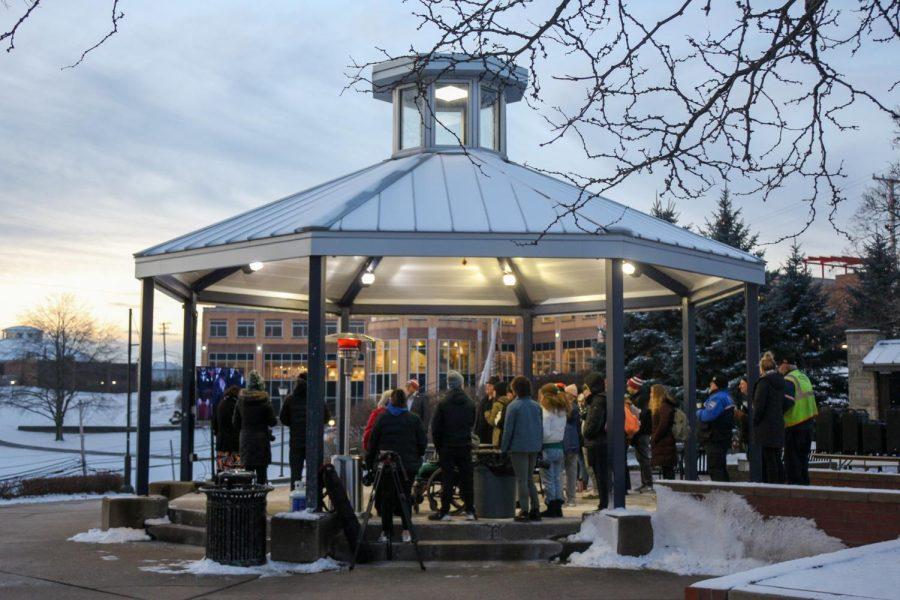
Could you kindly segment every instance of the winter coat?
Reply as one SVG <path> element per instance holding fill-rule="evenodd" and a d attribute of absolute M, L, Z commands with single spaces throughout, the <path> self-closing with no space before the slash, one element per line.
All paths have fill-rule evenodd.
<path fill-rule="evenodd" d="M 543 440 L 543 445 L 556 444 L 562 444 L 565 434 L 567 416 L 565 410 L 547 410 L 541 406 L 542 416 Z"/>
<path fill-rule="evenodd" d="M 765 373 L 756 383 L 753 394 L 753 441 L 763 447 L 784 448 L 784 422 L 783 413 L 792 406 L 785 394 L 785 385 L 783 376 L 773 369 Z"/>
<path fill-rule="evenodd" d="M 653 430 L 652 415 L 648 405 L 641 408 L 639 406 L 640 413 L 639 417 L 640 427 L 633 439 L 636 439 L 640 436 L 647 436 L 652 435 Z"/>
<path fill-rule="evenodd" d="M 440 452 L 442 448 L 471 448 L 472 440 L 472 433 L 475 423 L 475 404 L 464 391 L 458 388 L 450 388 L 436 408 L 432 421 L 432 438 L 436 449 Z"/>
<path fill-rule="evenodd" d="M 239 431 L 234 427 L 233 420 L 237 399 L 233 396 L 225 396 L 218 404 L 215 415 L 211 422 L 212 429 L 215 436 L 216 450 L 222 452 L 231 452 L 235 453 L 239 452 Z"/>
<path fill-rule="evenodd" d="M 280 423 L 290 429 L 290 450 L 305 450 L 307 433 L 306 429 L 307 423 L 307 384 L 305 380 L 299 379 L 290 395 L 284 399 L 279 416 Z M 332 418 L 328 407 L 326 403 L 323 407 L 324 424 Z"/>
<path fill-rule="evenodd" d="M 718 390 L 707 398 L 703 408 L 697 410 L 698 430 L 698 442 L 719 445 L 731 443 L 734 424 L 734 401 L 727 390 Z"/>
<path fill-rule="evenodd" d="M 475 431 L 482 444 L 491 444 L 493 436 L 493 424 L 488 420 L 494 401 L 491 397 L 485 396 L 479 403 L 476 416 L 476 426 Z"/>
<path fill-rule="evenodd" d="M 409 411 L 419 417 L 427 433 L 430 426 L 430 405 L 429 398 L 423 391 L 417 391 L 408 399 Z"/>
<path fill-rule="evenodd" d="M 413 478 L 420 468 L 423 456 L 427 447 L 427 437 L 423 423 L 417 415 L 404 408 L 388 407 L 377 418 L 369 439 L 369 447 L 367 451 L 367 463 L 370 467 L 375 464 L 381 451 L 394 451 L 399 455 L 408 478 Z"/>
<path fill-rule="evenodd" d="M 540 405 L 531 398 L 516 398 L 507 406 L 500 448 L 502 452 L 527 453 L 536 453 L 541 451 L 543 444 L 543 434 L 542 411 Z"/>
<path fill-rule="evenodd" d="M 665 398 L 656 412 L 651 414 L 652 425 L 651 446 L 651 465 L 655 467 L 675 467 L 677 459 L 676 441 L 673 432 L 673 428 L 677 405 Z"/>
<path fill-rule="evenodd" d="M 607 437 L 606 427 L 607 423 L 606 393 L 595 393 L 586 399 L 587 405 L 587 414 L 583 424 L 583 433 L 584 445 L 587 447 L 592 447 L 597 443 L 606 443 Z"/>
<path fill-rule="evenodd" d="M 511 400 L 508 396 L 504 395 L 494 399 L 488 419 L 493 428 L 492 435 L 492 445 L 496 448 L 500 448 L 501 444 L 505 412 Z"/>
<path fill-rule="evenodd" d="M 573 402 L 572 409 L 567 418 L 563 442 L 564 450 L 566 454 L 579 453 L 582 445 L 581 430 L 581 415 L 577 402 Z"/>
<path fill-rule="evenodd" d="M 386 407 L 377 407 L 371 412 L 364 430 L 362 445 L 363 451 L 368 451 L 371 434 L 378 419 L 386 411 Z"/>
<path fill-rule="evenodd" d="M 271 463 L 270 428 L 276 425 L 276 419 L 273 407 L 266 392 L 259 390 L 242 389 L 240 394 L 233 417 L 234 428 L 239 431 L 239 441 L 241 460 L 242 465 L 249 468 L 266 466 Z"/>

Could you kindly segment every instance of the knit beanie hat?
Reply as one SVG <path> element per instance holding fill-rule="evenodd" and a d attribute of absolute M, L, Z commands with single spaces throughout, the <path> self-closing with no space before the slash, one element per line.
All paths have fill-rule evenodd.
<path fill-rule="evenodd" d="M 252 390 L 258 390 L 262 391 L 264 388 L 262 379 L 260 373 L 256 370 L 251 370 L 248 376 L 247 383 L 247 389 Z"/>
<path fill-rule="evenodd" d="M 605 392 L 605 381 L 602 374 L 600 372 L 592 371 L 584 378 L 584 384 L 590 389 L 592 393 L 601 393 Z"/>
<path fill-rule="evenodd" d="M 569 384 L 569 385 L 565 387 L 565 392 L 570 395 L 574 397 L 577 397 L 578 393 L 578 387 L 574 384 Z"/>
<path fill-rule="evenodd" d="M 448 388 L 453 389 L 458 389 L 462 388 L 463 384 L 463 377 L 458 371 L 452 370 L 448 372 L 447 378 L 447 382 Z"/>
<path fill-rule="evenodd" d="M 626 385 L 628 387 L 640 390 L 644 386 L 644 381 L 638 377 L 635 376 L 628 379 Z"/>

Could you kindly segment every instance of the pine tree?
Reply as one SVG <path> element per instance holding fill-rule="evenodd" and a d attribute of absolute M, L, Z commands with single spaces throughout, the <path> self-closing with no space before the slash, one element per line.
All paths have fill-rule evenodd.
<path fill-rule="evenodd" d="M 888 238 L 880 233 L 875 233 L 872 238 L 864 247 L 863 265 L 859 272 L 859 284 L 851 289 L 850 315 L 854 326 L 879 329 L 888 337 L 900 337 L 900 268 L 896 257 L 892 254 Z"/>
<path fill-rule="evenodd" d="M 811 379 L 816 387 L 817 395 L 822 398 L 846 397 L 846 378 L 835 372 L 835 367 L 845 365 L 840 347 L 839 332 L 835 325 L 834 311 L 828 308 L 826 296 L 820 284 L 815 282 L 803 262 L 804 256 L 795 242 L 782 272 L 774 276 L 771 287 L 764 297 L 761 307 L 761 342 L 764 349 L 772 351 L 777 359 L 788 358 L 797 364 Z"/>
<path fill-rule="evenodd" d="M 697 311 L 697 370 L 699 381 L 704 382 L 714 375 L 721 374 L 731 380 L 738 378 L 746 371 L 744 298 L 740 295 L 736 295 L 703 307 Z M 740 209 L 733 206 L 728 189 L 724 188 L 720 195 L 715 213 L 707 220 L 700 233 L 710 238 L 747 252 L 752 252 L 756 246 L 758 237 L 743 220 Z"/>

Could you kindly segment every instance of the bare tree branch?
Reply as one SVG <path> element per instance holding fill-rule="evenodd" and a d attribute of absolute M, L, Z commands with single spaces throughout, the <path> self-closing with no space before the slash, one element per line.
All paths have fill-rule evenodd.
<path fill-rule="evenodd" d="M 118 22 L 124 18 L 124 12 L 117 12 L 119 0 L 113 0 L 111 12 L 111 29 L 102 39 L 82 53 L 78 60 L 71 64 L 60 69 L 62 70 L 71 69 L 82 63 L 87 55 L 89 53 L 97 48 L 105 42 L 118 31 Z"/>

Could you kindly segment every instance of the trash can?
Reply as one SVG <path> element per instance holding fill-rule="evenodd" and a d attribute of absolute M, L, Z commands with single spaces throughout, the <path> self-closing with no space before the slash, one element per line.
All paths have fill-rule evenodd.
<path fill-rule="evenodd" d="M 476 513 L 479 517 L 488 518 L 512 518 L 515 514 L 515 505 L 516 487 L 514 473 L 509 459 L 501 454 L 499 450 L 489 449 L 474 450 L 474 502 Z"/>
<path fill-rule="evenodd" d="M 251 566 L 264 564 L 266 560 L 266 497 L 273 487 L 257 484 L 253 472 L 238 470 L 229 470 L 219 473 L 216 484 L 199 489 L 207 495 L 206 532 L 206 557 L 221 564 L 236 566 Z"/>
<path fill-rule="evenodd" d="M 331 462 L 344 485 L 349 500 L 353 508 L 354 512 L 359 513 L 363 512 L 363 487 L 361 483 L 362 474 L 361 463 L 361 458 L 357 455 L 335 455 L 331 457 Z"/>

